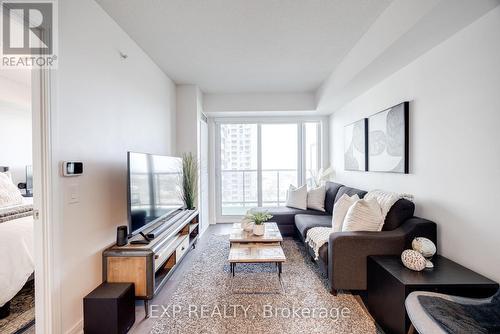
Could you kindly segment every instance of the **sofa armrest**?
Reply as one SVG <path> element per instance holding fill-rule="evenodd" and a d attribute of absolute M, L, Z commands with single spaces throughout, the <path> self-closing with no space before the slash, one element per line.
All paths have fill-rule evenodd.
<path fill-rule="evenodd" d="M 405 244 L 404 234 L 399 228 L 395 230 L 384 232 L 339 232 L 331 234 L 329 240 L 329 257 L 328 274 L 331 289 L 366 290 L 367 257 L 371 255 L 396 255 L 400 254 Z"/>
<path fill-rule="evenodd" d="M 391 231 L 371 232 L 342 232 L 332 233 L 329 238 L 328 251 L 329 256 L 328 271 L 329 280 L 331 289 L 365 290 L 367 286 L 367 257 L 371 255 L 400 255 L 403 250 L 407 248 L 411 248 L 411 242 L 415 237 L 420 236 L 426 237 L 436 242 L 436 224 L 424 219 L 414 217 L 404 222 L 399 228 Z"/>

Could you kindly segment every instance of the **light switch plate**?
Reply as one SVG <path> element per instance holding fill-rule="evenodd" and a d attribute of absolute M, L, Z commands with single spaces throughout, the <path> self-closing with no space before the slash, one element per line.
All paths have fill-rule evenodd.
<path fill-rule="evenodd" d="M 79 189 L 79 185 L 75 183 L 68 185 L 68 203 L 71 204 L 79 203 L 80 198 Z"/>

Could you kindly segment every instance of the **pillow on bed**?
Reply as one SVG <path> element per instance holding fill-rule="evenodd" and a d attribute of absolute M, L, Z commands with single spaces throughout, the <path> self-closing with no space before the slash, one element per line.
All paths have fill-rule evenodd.
<path fill-rule="evenodd" d="M 8 175 L 4 173 L 0 173 L 0 207 L 2 207 L 23 204 L 23 198 L 20 191 L 14 184 Z"/>

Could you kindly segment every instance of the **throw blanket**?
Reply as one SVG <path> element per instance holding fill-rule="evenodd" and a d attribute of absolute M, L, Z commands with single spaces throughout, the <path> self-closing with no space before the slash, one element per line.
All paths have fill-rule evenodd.
<path fill-rule="evenodd" d="M 2 223 L 16 219 L 25 217 L 33 215 L 33 205 L 31 204 L 21 204 L 23 205 L 18 205 L 0 208 L 0 223 Z"/>
<path fill-rule="evenodd" d="M 474 304 L 469 305 L 465 304 L 461 304 L 438 297 L 426 296 L 418 296 L 418 299 L 424 309 L 442 328 L 446 333 L 500 333 L 500 292 L 497 292 L 490 303 Z"/>
<path fill-rule="evenodd" d="M 387 192 L 382 190 L 372 190 L 367 193 L 364 197 L 365 200 L 375 199 L 378 203 L 381 209 L 382 216 L 384 220 L 391 208 L 399 199 L 403 198 L 403 195 L 391 192 Z"/>
<path fill-rule="evenodd" d="M 375 199 L 380 206 L 381 210 L 382 216 L 384 220 L 391 208 L 399 199 L 403 198 L 413 201 L 413 195 L 403 194 L 399 194 L 385 191 L 381 190 L 373 190 L 369 192 L 364 196 L 365 200 Z M 333 227 L 314 227 L 307 231 L 306 239 L 306 243 L 313 249 L 315 256 L 315 260 L 317 260 L 319 256 L 319 250 L 324 244 L 328 242 L 329 236 L 333 231 Z"/>
<path fill-rule="evenodd" d="M 318 260 L 319 256 L 319 250 L 324 244 L 328 242 L 330 234 L 334 231 L 332 227 L 315 227 L 307 230 L 306 243 L 313 249 L 315 256 L 314 260 Z"/>

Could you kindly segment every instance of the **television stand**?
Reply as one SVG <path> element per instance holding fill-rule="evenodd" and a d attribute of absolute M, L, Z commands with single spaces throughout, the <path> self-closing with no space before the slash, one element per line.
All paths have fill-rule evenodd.
<path fill-rule="evenodd" d="M 137 244 L 133 241 L 142 241 L 139 236 L 135 236 L 128 245 L 121 247 L 114 245 L 103 251 L 103 281 L 121 283 L 135 283 L 135 299 L 144 300 L 146 317 L 149 317 L 149 302 L 162 288 L 189 251 L 194 248 L 199 236 L 199 215 L 197 210 L 183 210 L 165 222 L 161 233 L 155 232 L 155 238 L 147 244 Z"/>

